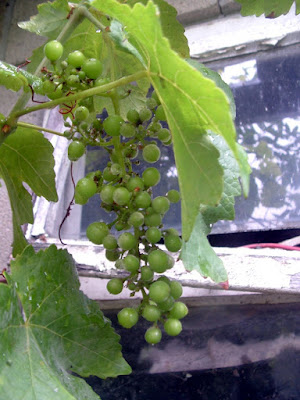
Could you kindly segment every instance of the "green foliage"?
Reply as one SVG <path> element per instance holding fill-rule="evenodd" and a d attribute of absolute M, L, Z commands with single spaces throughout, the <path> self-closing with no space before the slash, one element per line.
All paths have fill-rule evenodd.
<path fill-rule="evenodd" d="M 242 5 L 241 15 L 245 16 L 254 15 L 259 16 L 265 14 L 266 17 L 271 16 L 272 18 L 280 16 L 288 13 L 292 5 L 296 2 L 296 14 L 300 14 L 300 0 L 241 0 L 235 0 Z"/>
<path fill-rule="evenodd" d="M 28 89 L 28 84 L 30 84 L 35 91 L 38 92 L 41 90 L 42 83 L 41 79 L 29 73 L 10 64 L 0 61 L 0 84 L 13 91 L 19 91 L 21 88 Z"/>
<path fill-rule="evenodd" d="M 8 278 L 8 285 L 0 284 L 0 330 L 1 334 L 0 349 L 1 353 L 0 364 L 0 398 L 10 400 L 23 399 L 26 392 L 26 399 L 38 398 L 39 400 L 57 398 L 64 400 L 79 399 L 100 399 L 87 384 L 77 376 L 71 375 L 69 370 L 83 377 L 94 375 L 104 378 L 131 373 L 130 368 L 121 355 L 118 336 L 114 332 L 109 321 L 103 316 L 96 302 L 89 300 L 79 289 L 79 282 L 73 260 L 65 250 L 57 250 L 54 245 L 36 254 L 31 246 L 11 264 L 11 274 Z"/>
<path fill-rule="evenodd" d="M 27 183 L 36 195 L 45 197 L 48 201 L 57 201 L 57 196 L 55 186 L 54 161 L 52 153 L 53 149 L 49 141 L 40 133 L 34 130 L 20 127 L 14 133 L 7 138 L 0 148 L 0 173 L 6 185 L 8 192 L 13 213 L 14 231 L 14 236 L 13 255 L 17 255 L 24 248 L 25 242 L 20 230 L 19 226 L 26 223 L 33 223 L 32 203 L 31 196 L 23 185 L 23 182 Z"/>

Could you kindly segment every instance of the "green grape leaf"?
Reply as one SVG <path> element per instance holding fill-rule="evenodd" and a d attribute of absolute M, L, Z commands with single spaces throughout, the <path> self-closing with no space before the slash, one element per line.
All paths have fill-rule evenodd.
<path fill-rule="evenodd" d="M 181 255 L 184 265 L 187 270 L 196 270 L 204 276 L 209 277 L 216 282 L 227 282 L 227 275 L 223 263 L 217 256 L 211 247 L 206 237 L 210 232 L 213 224 L 220 220 L 233 220 L 235 216 L 234 204 L 235 202 L 235 197 L 241 195 L 241 188 L 239 180 L 239 167 L 237 162 L 226 143 L 222 137 L 211 133 L 210 136 L 213 143 L 218 149 L 220 153 L 220 162 L 224 171 L 224 187 L 222 196 L 219 204 L 215 206 L 200 205 L 199 212 L 193 231 L 188 241 L 183 244 Z"/>
<path fill-rule="evenodd" d="M 43 36 L 54 39 L 57 37 L 65 23 L 67 22 L 66 18 L 70 12 L 71 8 L 67 0 L 55 0 L 57 1 L 44 3 L 38 5 L 38 14 L 31 17 L 29 21 L 19 22 L 18 25 L 21 28 L 37 34 Z"/>
<path fill-rule="evenodd" d="M 207 236 L 210 230 L 204 220 L 203 216 L 200 212 L 196 219 L 196 221 L 189 239 L 187 242 L 183 242 L 181 253 L 181 258 L 186 269 L 190 271 L 195 270 L 205 277 L 210 277 L 215 283 L 225 283 L 228 279 L 227 273 L 222 261 L 216 254 L 210 245 Z"/>
<path fill-rule="evenodd" d="M 242 5 L 241 14 L 244 16 L 254 15 L 259 16 L 263 14 L 267 17 L 270 16 L 273 18 L 283 15 L 287 14 L 295 1 L 296 5 L 296 14 L 300 14 L 300 0 L 262 0 L 235 0 Z"/>
<path fill-rule="evenodd" d="M 164 0 L 154 0 L 154 3 L 159 7 L 161 24 L 164 36 L 169 40 L 171 48 L 184 58 L 189 57 L 189 49 L 187 39 L 184 34 L 184 27 L 178 22 L 177 18 L 177 10 L 170 4 Z M 133 6 L 137 3 L 141 3 L 145 5 L 149 0 L 128 0 L 127 3 L 128 5 Z"/>
<path fill-rule="evenodd" d="M 0 349 L 1 353 L 0 364 L 0 398 L 8 400 L 46 400 L 58 398 L 62 400 L 71 400 L 84 399 L 95 400 L 99 398 L 85 381 L 69 372 L 85 377 L 95 375 L 101 378 L 113 377 L 130 373 L 131 369 L 122 356 L 118 336 L 114 331 L 109 320 L 103 316 L 97 303 L 87 298 L 79 289 L 79 283 L 74 262 L 66 250 L 59 250 L 53 245 L 46 250 L 35 253 L 32 247 L 28 247 L 11 265 L 11 275 L 7 275 L 8 285 L 0 284 L 0 330 L 1 334 Z"/>
<path fill-rule="evenodd" d="M 8 89 L 15 91 L 19 91 L 23 86 L 25 90 L 29 90 L 28 85 L 32 85 L 31 86 L 35 92 L 40 92 L 42 88 L 42 80 L 36 76 L 28 72 L 13 65 L 0 61 L 0 85 L 4 85 Z"/>
<path fill-rule="evenodd" d="M 236 108 L 234 99 L 233 94 L 229 86 L 223 80 L 219 74 L 215 71 L 208 68 L 202 64 L 196 61 L 197 60 L 187 59 L 188 63 L 201 72 L 203 76 L 204 76 L 214 81 L 217 86 L 218 87 L 223 90 L 227 97 L 230 105 L 231 114 L 233 119 L 235 119 L 236 115 Z"/>
<path fill-rule="evenodd" d="M 22 184 L 26 182 L 36 195 L 45 197 L 48 201 L 57 201 L 57 196 L 55 186 L 54 159 L 52 154 L 53 148 L 49 141 L 38 131 L 26 128 L 19 128 L 7 138 L 0 148 L 0 173 L 6 185 L 8 192 L 13 213 L 14 231 L 14 238 L 13 255 L 17 254 L 23 249 L 25 242 L 21 237 L 21 232 L 17 227 L 26 223 L 33 223 L 32 202 L 31 196 Z"/>
<path fill-rule="evenodd" d="M 236 136 L 235 130 L 231 115 L 229 102 L 227 97 L 222 90 L 218 88 L 212 80 L 205 77 L 195 68 L 179 57 L 171 48 L 169 42 L 163 35 L 157 6 L 150 0 L 145 7 L 138 2 L 132 9 L 127 5 L 119 4 L 111 0 L 96 0 L 91 4 L 96 8 L 122 23 L 139 52 L 143 57 L 149 73 L 149 78 L 164 108 L 173 138 L 174 150 L 182 201 L 182 234 L 186 241 L 189 237 L 201 204 L 214 205 L 219 203 L 223 190 L 223 170 L 218 161 L 219 153 L 206 136 L 209 130 L 224 137 L 229 147 L 239 162 L 240 171 L 241 175 L 246 174 L 246 167 L 240 162 L 235 140 Z M 138 25 L 136 21 L 144 21 Z"/>

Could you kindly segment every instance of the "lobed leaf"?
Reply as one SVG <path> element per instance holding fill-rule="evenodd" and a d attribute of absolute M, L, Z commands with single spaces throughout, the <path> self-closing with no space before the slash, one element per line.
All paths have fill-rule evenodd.
<path fill-rule="evenodd" d="M 1 334 L 0 349 L 1 353 L 0 364 L 0 398 L 10 400 L 45 400 L 57 398 L 63 400 L 92 399 L 100 399 L 84 381 L 70 372 L 86 377 L 92 375 L 104 378 L 130 373 L 131 369 L 121 355 L 121 347 L 119 343 L 119 337 L 114 331 L 109 320 L 103 316 L 97 303 L 87 298 L 79 289 L 79 282 L 73 260 L 66 250 L 58 250 L 54 245 L 36 254 L 32 247 L 27 247 L 23 254 L 12 262 L 11 273 L 8 277 L 8 285 L 0 284 L 0 330 Z"/>
<path fill-rule="evenodd" d="M 7 138 L 0 148 L 0 173 L 6 185 L 14 215 L 13 219 L 14 231 L 13 255 L 19 254 L 25 246 L 25 242 L 19 226 L 26 223 L 33 223 L 32 203 L 31 196 L 23 185 L 24 181 L 37 195 L 45 197 L 48 201 L 57 201 L 57 196 L 55 186 L 54 159 L 52 154 L 53 148 L 49 141 L 38 131 L 26 128 L 18 128 L 14 133 Z"/>
<path fill-rule="evenodd" d="M 300 0 L 240 0 L 235 0 L 242 5 L 241 14 L 244 16 L 254 15 L 259 16 L 263 14 L 267 17 L 269 16 L 273 18 L 283 15 L 287 14 L 294 3 L 296 4 L 296 14 L 300 14 Z"/>
<path fill-rule="evenodd" d="M 0 85 L 4 85 L 8 89 L 15 91 L 20 90 L 23 86 L 26 91 L 28 85 L 31 85 L 34 91 L 40 92 L 42 88 L 42 80 L 36 76 L 28 72 L 13 65 L 0 61 Z"/>

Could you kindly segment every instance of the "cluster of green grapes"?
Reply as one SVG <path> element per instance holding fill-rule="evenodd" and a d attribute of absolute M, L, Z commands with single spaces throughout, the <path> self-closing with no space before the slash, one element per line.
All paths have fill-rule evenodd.
<path fill-rule="evenodd" d="M 107 289 L 111 294 L 118 295 L 126 286 L 131 292 L 131 296 L 141 291 L 142 299 L 138 308 L 124 308 L 118 314 L 118 320 L 121 326 L 128 328 L 133 327 L 141 316 L 152 324 L 145 333 L 145 340 L 152 345 L 160 342 L 162 335 L 161 324 L 168 335 L 177 336 L 182 330 L 181 319 L 187 315 L 188 310 L 185 304 L 179 300 L 182 294 L 182 287 L 180 283 L 169 279 L 162 274 L 174 266 L 175 260 L 171 253 L 176 253 L 181 250 L 182 242 L 177 229 L 163 229 L 163 217 L 168 211 L 171 204 L 180 201 L 180 193 L 176 190 L 171 190 L 163 196 L 153 196 L 153 187 L 160 182 L 160 172 L 153 166 L 146 167 L 140 175 L 135 172 L 136 158 L 140 152 L 145 163 L 154 164 L 159 161 L 161 154 L 158 142 L 169 146 L 173 141 L 169 130 L 160 124 L 167 119 L 157 96 L 154 91 L 151 97 L 145 99 L 145 105 L 141 110 L 129 109 L 125 120 L 119 114 L 112 114 L 102 119 L 97 118 L 91 119 L 91 110 L 87 101 L 76 105 L 72 122 L 65 122 L 74 136 L 69 136 L 72 140 L 68 148 L 68 156 L 71 161 L 76 161 L 84 155 L 87 144 L 104 147 L 109 154 L 110 159 L 103 171 L 94 171 L 78 181 L 75 190 L 75 203 L 83 205 L 93 196 L 99 194 L 101 207 L 108 212 L 115 214 L 115 218 L 111 223 L 93 222 L 87 228 L 86 234 L 91 243 L 104 246 L 106 258 L 115 264 L 116 268 L 125 270 L 129 275 L 125 278 L 112 278 L 107 285 Z M 93 67 L 90 71 L 91 60 L 86 60 L 82 52 L 76 51 L 68 55 L 66 63 L 76 69 L 76 80 L 74 71 L 67 78 L 63 73 L 60 84 L 62 92 L 72 87 L 76 81 L 76 90 L 85 90 L 79 85 L 97 84 L 97 79 L 106 79 L 101 77 L 102 67 L 96 67 L 97 60 L 93 61 Z M 52 41 L 45 46 L 45 55 L 54 63 L 62 54 L 61 44 L 54 43 L 58 50 L 54 56 L 47 46 L 54 46 Z M 159 243 L 164 243 L 167 251 L 160 249 Z M 54 82 L 51 75 L 46 82 Z"/>

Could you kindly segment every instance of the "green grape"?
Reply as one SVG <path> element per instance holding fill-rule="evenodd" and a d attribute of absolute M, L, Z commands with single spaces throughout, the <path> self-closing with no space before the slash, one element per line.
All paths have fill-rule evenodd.
<path fill-rule="evenodd" d="M 156 110 L 155 113 L 156 120 L 165 121 L 166 121 L 166 116 L 162 105 L 159 105 Z"/>
<path fill-rule="evenodd" d="M 158 122 L 153 121 L 150 126 L 149 128 L 155 135 L 156 136 L 158 131 L 160 131 L 162 127 L 162 125 Z"/>
<path fill-rule="evenodd" d="M 179 232 L 174 228 L 170 228 L 166 230 L 166 234 L 174 235 L 177 236 L 175 235 L 179 236 Z"/>
<path fill-rule="evenodd" d="M 145 186 L 149 187 L 157 185 L 159 182 L 161 177 L 159 172 L 158 169 L 157 169 L 153 167 L 149 167 L 143 171 L 142 176 Z"/>
<path fill-rule="evenodd" d="M 76 140 L 73 140 L 68 147 L 68 157 L 70 161 L 76 161 L 84 155 L 85 151 L 85 146 L 83 143 Z"/>
<path fill-rule="evenodd" d="M 118 239 L 118 244 L 121 249 L 126 250 L 130 250 L 134 248 L 136 246 L 137 242 L 136 238 L 132 234 L 128 232 L 125 232 L 121 234 Z"/>
<path fill-rule="evenodd" d="M 175 262 L 174 258 L 170 255 L 168 253 L 168 269 L 170 269 L 174 266 Z"/>
<path fill-rule="evenodd" d="M 82 66 L 85 60 L 85 56 L 84 55 L 81 51 L 77 50 L 70 53 L 69 54 L 67 60 L 70 65 L 76 68 L 78 68 Z"/>
<path fill-rule="evenodd" d="M 136 287 L 136 284 L 132 282 L 128 284 L 128 289 L 132 291 L 135 291 Z"/>
<path fill-rule="evenodd" d="M 137 207 L 138 208 L 144 208 L 144 209 L 150 206 L 151 202 L 151 197 L 147 192 L 143 191 L 138 193 L 135 199 L 135 204 Z"/>
<path fill-rule="evenodd" d="M 156 227 L 151 227 L 149 228 L 148 228 L 145 234 L 146 238 L 147 239 L 149 243 L 154 244 L 160 241 L 161 237 L 162 237 L 160 229 L 159 229 Z"/>
<path fill-rule="evenodd" d="M 108 250 L 112 250 L 116 249 L 118 245 L 117 242 L 116 238 L 112 235 L 108 234 L 103 240 L 103 244 L 104 248 Z"/>
<path fill-rule="evenodd" d="M 178 320 L 184 318 L 188 313 L 188 309 L 186 305 L 184 303 L 180 302 L 176 302 L 173 306 L 170 311 L 170 317 Z"/>
<path fill-rule="evenodd" d="M 153 163 L 157 162 L 159 159 L 161 154 L 160 150 L 157 145 L 153 144 L 148 144 L 150 145 L 146 145 L 143 150 L 143 157 L 146 162 Z"/>
<path fill-rule="evenodd" d="M 183 291 L 182 286 L 179 281 L 171 281 L 170 283 L 171 295 L 175 300 L 179 299 L 182 295 Z"/>
<path fill-rule="evenodd" d="M 127 113 L 127 120 L 132 123 L 136 125 L 139 120 L 139 113 L 134 109 L 130 109 Z"/>
<path fill-rule="evenodd" d="M 164 282 L 160 281 L 156 281 L 151 284 L 149 290 L 149 295 L 150 299 L 157 303 L 160 303 L 164 301 L 169 297 L 170 293 L 170 289 L 169 285 Z"/>
<path fill-rule="evenodd" d="M 147 266 L 145 266 L 141 268 L 141 279 L 146 282 L 148 282 L 152 281 L 154 274 L 154 272 Z"/>
<path fill-rule="evenodd" d="M 180 237 L 176 235 L 174 235 L 168 234 L 170 235 L 166 235 L 164 239 L 164 243 L 167 249 L 171 252 L 177 252 L 181 249 L 182 243 Z"/>
<path fill-rule="evenodd" d="M 161 313 L 160 309 L 156 306 L 148 304 L 147 304 L 143 310 L 142 315 L 147 321 L 151 322 L 155 322 L 161 317 Z"/>
<path fill-rule="evenodd" d="M 116 179 L 116 177 L 112 172 L 110 167 L 106 167 L 103 171 L 103 176 L 104 180 L 110 182 Z"/>
<path fill-rule="evenodd" d="M 165 272 L 168 268 L 168 255 L 163 251 L 159 249 L 155 250 L 154 250 L 149 253 L 148 258 L 148 262 L 150 267 L 154 272 L 161 273 Z"/>
<path fill-rule="evenodd" d="M 56 40 L 51 40 L 53 41 L 49 41 L 44 47 L 44 53 L 45 55 L 48 59 L 49 60 L 53 62 L 58 60 L 62 55 L 64 50 L 62 44 Z"/>
<path fill-rule="evenodd" d="M 146 103 L 147 107 L 151 110 L 152 110 L 157 107 L 157 103 L 155 99 L 151 97 L 152 98 L 147 98 Z"/>
<path fill-rule="evenodd" d="M 147 343 L 152 344 L 156 344 L 160 342 L 162 337 L 162 333 L 160 329 L 157 327 L 149 327 L 145 333 L 145 336 L 144 336 Z"/>
<path fill-rule="evenodd" d="M 115 176 L 119 176 L 122 172 L 122 167 L 117 163 L 113 163 L 110 168 L 110 170 L 111 174 Z"/>
<path fill-rule="evenodd" d="M 136 133 L 136 130 L 134 126 L 130 124 L 126 123 L 123 123 L 121 126 L 120 130 L 120 134 L 125 137 L 128 138 L 134 137 Z"/>
<path fill-rule="evenodd" d="M 124 121 L 123 120 L 119 115 L 110 115 L 104 120 L 103 125 L 105 131 L 108 135 L 113 136 L 119 136 L 120 134 L 120 128 Z"/>
<path fill-rule="evenodd" d="M 66 62 L 65 60 L 60 62 L 62 63 L 60 65 L 63 70 L 65 70 L 68 66 L 67 60 Z"/>
<path fill-rule="evenodd" d="M 168 142 L 170 140 L 171 136 L 170 131 L 168 129 L 164 128 L 160 129 L 157 133 L 158 139 L 160 140 L 164 143 Z"/>
<path fill-rule="evenodd" d="M 171 336 L 175 336 L 179 335 L 182 330 L 182 326 L 181 322 L 178 319 L 170 318 L 164 323 L 164 329 L 167 334 Z"/>
<path fill-rule="evenodd" d="M 136 190 L 138 191 L 142 191 L 144 188 L 144 183 L 142 179 L 138 177 L 134 177 L 130 178 L 126 185 L 127 189 L 131 192 Z"/>
<path fill-rule="evenodd" d="M 152 112 L 147 108 L 145 107 L 141 109 L 139 113 L 139 117 L 140 121 L 144 122 L 145 121 L 149 120 L 152 116 Z"/>
<path fill-rule="evenodd" d="M 105 255 L 108 260 L 112 262 L 113 262 L 118 260 L 120 256 L 120 252 L 116 249 L 112 249 L 114 250 L 106 250 Z"/>
<path fill-rule="evenodd" d="M 88 238 L 92 243 L 97 244 L 101 244 L 103 243 L 103 239 L 108 235 L 109 231 L 109 229 L 107 225 L 103 222 L 95 222 L 93 223 L 92 223 L 87 227 L 86 234 Z"/>
<path fill-rule="evenodd" d="M 173 189 L 167 192 L 166 196 L 171 203 L 176 203 L 180 201 L 180 193 L 176 190 Z"/>
<path fill-rule="evenodd" d="M 170 310 L 174 305 L 175 301 L 173 297 L 171 296 L 170 296 L 163 302 L 159 303 L 159 308 L 162 312 L 166 312 Z"/>
<path fill-rule="evenodd" d="M 87 178 L 83 178 L 79 180 L 76 185 L 76 192 L 83 197 L 89 198 L 96 194 L 97 190 L 97 186 L 95 182 Z"/>
<path fill-rule="evenodd" d="M 91 97 L 92 96 L 88 97 L 84 99 L 80 100 L 79 105 L 79 106 L 83 106 L 87 108 L 89 111 L 93 110 L 94 104 L 93 98 Z M 92 126 L 93 124 L 93 128 L 95 128 L 94 123 L 95 121 L 99 122 L 97 121 L 99 120 L 94 120 Z"/>
<path fill-rule="evenodd" d="M 115 227 L 117 231 L 120 231 L 124 230 L 129 229 L 129 224 L 128 226 L 125 222 L 121 221 L 117 221 L 115 225 Z"/>
<path fill-rule="evenodd" d="M 87 60 L 82 64 L 82 69 L 85 73 L 88 78 L 92 79 L 96 79 L 101 75 L 103 67 L 101 62 L 99 60 L 92 58 Z"/>
<path fill-rule="evenodd" d="M 118 314 L 117 316 L 119 324 L 125 328 L 129 329 L 133 327 L 138 321 L 138 313 L 136 309 L 132 308 L 123 308 Z"/>
<path fill-rule="evenodd" d="M 86 75 L 84 71 L 78 71 L 78 76 L 81 81 L 83 81 L 86 77 Z"/>
<path fill-rule="evenodd" d="M 53 81 L 46 80 L 45 82 L 44 80 L 42 87 L 43 85 L 43 92 L 46 94 L 53 93 L 55 91 L 56 87 L 56 86 Z"/>
<path fill-rule="evenodd" d="M 115 266 L 118 270 L 119 269 L 125 269 L 124 263 L 123 259 L 118 259 L 117 261 L 116 259 Z"/>
<path fill-rule="evenodd" d="M 136 256 L 129 254 L 124 259 L 124 261 L 125 269 L 130 272 L 133 273 L 137 272 L 140 266 L 140 262 L 138 258 Z"/>
<path fill-rule="evenodd" d="M 140 212 L 136 211 L 131 214 L 128 220 L 128 223 L 134 227 L 137 228 L 144 224 L 144 215 Z"/>
<path fill-rule="evenodd" d="M 89 199 L 89 198 L 83 196 L 75 192 L 74 199 L 76 204 L 82 205 L 86 204 Z"/>
<path fill-rule="evenodd" d="M 89 115 L 89 111 L 87 107 L 83 106 L 79 106 L 75 111 L 75 119 L 79 121 L 83 121 L 87 119 Z"/>
<path fill-rule="evenodd" d="M 123 288 L 123 282 L 121 279 L 117 278 L 111 278 L 107 284 L 107 289 L 109 293 L 116 295 L 122 292 Z"/>
<path fill-rule="evenodd" d="M 166 197 L 162 196 L 158 196 L 152 200 L 152 206 L 155 212 L 159 213 L 160 214 L 164 214 L 168 211 L 170 207 L 170 203 L 168 199 Z"/>
<path fill-rule="evenodd" d="M 161 225 L 162 224 L 162 220 L 161 215 L 156 213 L 151 213 L 153 214 L 147 215 L 145 217 L 144 222 L 147 227 L 157 227 Z"/>
<path fill-rule="evenodd" d="M 95 84 L 96 87 L 102 86 L 106 84 L 110 83 L 110 79 L 108 78 L 100 78 L 100 77 L 96 79 Z"/>
<path fill-rule="evenodd" d="M 164 275 L 162 276 L 161 276 L 156 280 L 158 281 L 162 281 L 166 283 L 170 286 L 171 282 L 169 278 Z"/>
<path fill-rule="evenodd" d="M 115 203 L 121 206 L 127 205 L 129 203 L 131 196 L 130 192 L 124 187 L 120 187 L 116 189 L 113 194 L 113 199 Z"/>
<path fill-rule="evenodd" d="M 107 204 L 113 204 L 113 195 L 116 189 L 114 186 L 108 185 L 104 185 L 101 190 L 100 193 L 100 197 L 103 202 Z"/>
<path fill-rule="evenodd" d="M 56 88 L 54 92 L 52 93 L 48 93 L 47 95 L 49 99 L 54 100 L 59 98 L 62 97 L 63 93 L 63 85 L 61 84 L 59 84 Z"/>
<path fill-rule="evenodd" d="M 68 76 L 66 80 L 67 85 L 71 88 L 75 88 L 79 85 L 80 81 L 79 77 L 76 73 L 76 75 L 74 74 L 72 74 Z"/>

